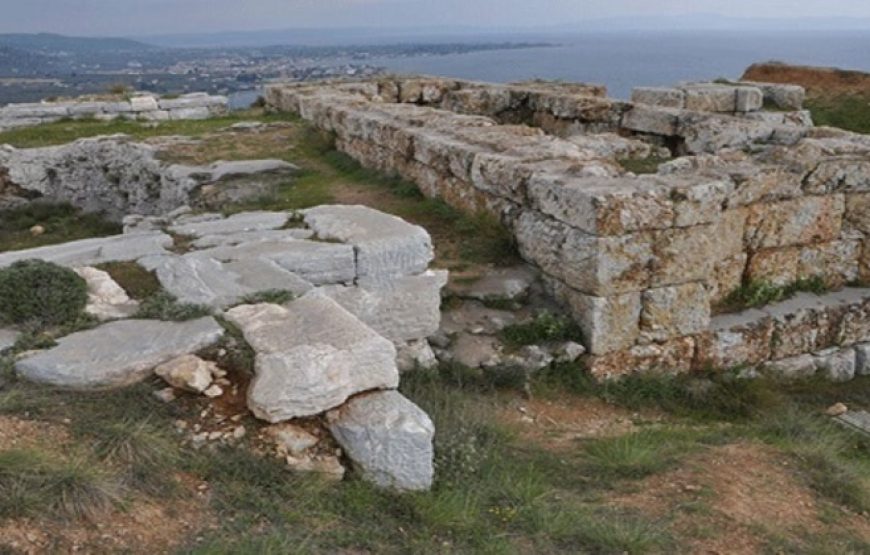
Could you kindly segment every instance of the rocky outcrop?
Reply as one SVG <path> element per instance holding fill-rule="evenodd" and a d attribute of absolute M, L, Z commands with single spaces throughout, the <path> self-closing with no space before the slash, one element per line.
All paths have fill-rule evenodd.
<path fill-rule="evenodd" d="M 0 146 L 0 170 L 11 192 L 21 202 L 34 198 L 70 203 L 86 212 L 103 213 L 108 219 L 119 221 L 127 214 L 164 214 L 182 206 L 215 207 L 264 195 L 287 178 L 296 175 L 298 168 L 283 161 L 271 160 L 240 162 L 220 162 L 204 167 L 167 164 L 159 158 L 160 151 L 157 147 L 135 142 L 123 135 L 83 139 L 59 146 L 25 149 Z"/>
<path fill-rule="evenodd" d="M 33 126 L 65 119 L 96 119 L 103 120 L 126 119 L 152 121 L 203 119 L 224 114 L 229 111 L 228 98 L 221 96 L 211 96 L 206 93 L 189 93 L 176 98 L 162 98 L 146 94 L 134 96 L 128 99 L 120 98 L 106 101 L 98 100 L 73 100 L 58 102 L 48 102 L 21 104 L 9 104 L 0 108 L 0 131 L 8 129 Z"/>

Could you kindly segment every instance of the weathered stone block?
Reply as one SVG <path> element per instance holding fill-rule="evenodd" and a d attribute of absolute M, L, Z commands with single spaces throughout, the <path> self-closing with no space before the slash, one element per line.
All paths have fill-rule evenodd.
<path fill-rule="evenodd" d="M 686 98 L 685 92 L 679 89 L 671 88 L 649 87 L 635 87 L 632 91 L 631 102 L 667 108 L 672 108 L 681 109 L 685 108 Z"/>
<path fill-rule="evenodd" d="M 711 85 L 699 85 L 685 88 L 685 109 L 694 111 L 727 113 L 736 111 L 737 91 L 736 87 Z"/>
<path fill-rule="evenodd" d="M 779 379 L 788 380 L 793 380 L 806 379 L 815 375 L 818 367 L 816 358 L 811 354 L 802 354 L 802 355 L 771 361 L 764 364 L 761 370 L 766 374 Z"/>
<path fill-rule="evenodd" d="M 695 339 L 691 337 L 681 337 L 661 343 L 652 343 L 644 345 L 637 345 L 625 350 L 604 355 L 590 357 L 587 364 L 587 368 L 591 375 L 600 380 L 612 379 L 632 374 L 658 373 L 671 375 L 687 373 L 691 371 L 693 359 L 695 352 Z"/>
<path fill-rule="evenodd" d="M 856 375 L 861 376 L 870 376 L 870 343 L 855 345 L 856 357 Z"/>
<path fill-rule="evenodd" d="M 798 279 L 797 269 L 800 256 L 800 247 L 789 247 L 787 248 L 765 249 L 754 252 L 750 257 L 746 271 L 746 277 L 749 282 L 766 282 L 774 285 L 785 286 L 793 283 Z"/>
<path fill-rule="evenodd" d="M 723 212 L 723 205 L 729 200 L 734 189 L 733 183 L 729 180 L 703 180 L 698 182 L 678 184 L 672 188 L 670 196 L 672 201 L 675 215 L 674 222 L 675 227 L 688 227 L 717 222 Z"/>
<path fill-rule="evenodd" d="M 644 133 L 665 136 L 676 136 L 678 127 L 680 112 L 679 110 L 664 108 L 657 108 L 641 104 L 637 104 L 624 114 L 621 124 L 623 128 L 640 133 Z"/>
<path fill-rule="evenodd" d="M 870 193 L 846 194 L 845 221 L 853 229 L 865 234 L 870 234 Z"/>
<path fill-rule="evenodd" d="M 730 294 L 741 286 L 748 259 L 748 255 L 743 253 L 720 260 L 716 263 L 707 284 L 711 304 L 715 306 L 725 300 Z"/>
<path fill-rule="evenodd" d="M 838 238 L 842 225 L 843 215 L 845 211 L 845 199 L 843 195 L 811 196 L 768 204 L 759 204 L 749 207 L 746 235 L 747 244 L 753 249 L 802 245 L 832 241 Z"/>
<path fill-rule="evenodd" d="M 836 288 L 857 280 L 859 276 L 859 263 L 861 255 L 862 243 L 856 239 L 848 241 L 836 241 L 805 247 L 801 249 L 797 265 L 797 275 L 798 279 L 821 278 L 830 288 Z"/>
<path fill-rule="evenodd" d="M 870 192 L 870 161 L 847 159 L 831 159 L 821 162 L 815 170 L 804 180 L 804 191 L 809 194 L 829 194 L 838 192 L 855 193 Z"/>
<path fill-rule="evenodd" d="M 328 414 L 329 427 L 332 434 L 364 478 L 380 486 L 406 491 L 411 490 L 426 490 L 431 487 L 434 476 L 434 450 L 433 446 L 434 426 L 428 415 L 413 403 L 396 391 L 373 392 L 355 398 L 339 409 Z"/>
<path fill-rule="evenodd" d="M 856 354 L 854 349 L 850 348 L 845 349 L 833 348 L 814 354 L 819 372 L 830 380 L 836 382 L 846 382 L 851 380 L 855 377 L 856 367 Z"/>
<path fill-rule="evenodd" d="M 368 390 L 397 387 L 399 378 L 396 363 L 396 349 L 390 341 L 380 336 L 331 299 L 322 294 L 311 293 L 283 307 L 274 304 L 244 305 L 229 310 L 226 314 L 228 320 L 240 327 L 247 341 L 255 351 L 255 376 L 248 389 L 248 406 L 257 417 L 273 423 L 305 416 L 312 416 L 339 406 L 351 396 Z"/>
<path fill-rule="evenodd" d="M 735 111 L 740 112 L 754 112 L 762 109 L 764 97 L 763 93 L 759 88 L 753 87 L 736 87 L 736 98 Z"/>
<path fill-rule="evenodd" d="M 754 366 L 769 359 L 771 352 L 771 342 L 774 328 L 772 318 L 760 310 L 750 309 L 737 314 L 726 314 L 713 317 L 711 321 L 711 331 L 698 337 L 698 366 L 702 368 L 727 369 L 738 367 Z"/>
<path fill-rule="evenodd" d="M 654 234 L 653 259 L 650 266 L 651 278 L 650 282 L 652 286 L 672 285 L 697 281 L 706 281 L 713 267 L 715 260 L 710 254 L 715 252 L 718 239 L 714 236 L 715 225 L 702 225 L 686 228 L 664 230 Z"/>
<path fill-rule="evenodd" d="M 625 349 L 633 345 L 639 335 L 639 324 L 641 309 L 641 293 L 633 293 L 603 297 L 596 297 L 587 295 L 565 288 L 561 293 L 570 305 L 574 316 L 584 335 L 586 346 L 591 354 L 599 355 Z"/>
<path fill-rule="evenodd" d="M 697 282 L 673 287 L 665 287 L 644 291 L 642 295 L 641 334 L 644 338 L 656 341 L 661 341 L 675 337 L 693 335 L 706 331 L 710 323 L 710 304 L 707 291 L 704 286 Z"/>

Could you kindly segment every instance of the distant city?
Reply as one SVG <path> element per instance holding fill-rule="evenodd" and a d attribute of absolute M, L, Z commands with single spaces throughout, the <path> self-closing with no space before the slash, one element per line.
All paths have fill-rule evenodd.
<path fill-rule="evenodd" d="M 169 48 L 126 39 L 83 38 L 44 34 L 34 35 L 0 35 L 0 104 L 37 101 L 55 97 L 72 97 L 126 89 L 145 90 L 166 95 L 199 91 L 253 99 L 264 82 L 272 80 L 306 80 L 339 77 L 362 77 L 384 73 L 385 67 L 371 63 L 372 59 L 451 55 L 482 51 L 542 47 L 550 44 L 521 42 L 318 46 L 279 46 L 215 48 Z"/>

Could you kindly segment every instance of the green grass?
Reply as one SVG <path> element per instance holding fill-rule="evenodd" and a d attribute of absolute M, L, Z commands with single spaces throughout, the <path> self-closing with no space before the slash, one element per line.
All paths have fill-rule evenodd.
<path fill-rule="evenodd" d="M 98 268 L 104 271 L 106 271 L 119 286 L 127 293 L 129 297 L 135 300 L 141 300 L 146 299 L 158 293 L 161 288 L 159 281 L 153 272 L 150 272 L 138 264 L 130 261 L 122 262 L 108 262 L 98 266 Z"/>
<path fill-rule="evenodd" d="M 69 518 L 92 518 L 118 501 L 117 485 L 112 475 L 83 456 L 60 457 L 55 453 L 33 450 L 0 450 L 0 517 L 11 518 L 46 515 Z"/>
<path fill-rule="evenodd" d="M 639 479 L 662 471 L 672 466 L 679 460 L 679 456 L 690 452 L 691 443 L 685 440 L 679 441 L 674 432 L 647 430 L 612 438 L 597 439 L 586 444 L 583 451 L 584 466 L 587 473 L 601 480 L 614 479 Z"/>
<path fill-rule="evenodd" d="M 183 321 L 190 320 L 210 315 L 212 311 L 209 307 L 202 305 L 186 303 L 181 303 L 172 295 L 162 290 L 141 301 L 139 308 L 133 317 L 140 319 L 151 319 L 169 321 Z"/>
<path fill-rule="evenodd" d="M 818 126 L 832 126 L 860 133 L 870 133 L 870 94 L 862 96 L 857 95 L 829 98 L 811 98 L 806 101 L 806 106 L 812 113 L 814 123 Z"/>
<path fill-rule="evenodd" d="M 182 135 L 195 137 L 224 128 L 237 122 L 254 119 L 265 122 L 284 121 L 295 121 L 296 118 L 288 114 L 265 114 L 259 110 L 234 112 L 230 115 L 202 120 L 176 120 L 158 123 L 121 120 L 108 121 L 88 120 L 67 120 L 26 128 L 15 129 L 0 133 L 0 144 L 8 144 L 20 148 L 30 148 L 63 144 L 82 138 L 123 133 L 137 139 L 168 135 Z"/>
<path fill-rule="evenodd" d="M 506 326 L 501 332 L 501 338 L 508 346 L 517 347 L 559 341 L 574 341 L 582 344 L 582 333 L 576 323 L 570 318 L 566 316 L 558 316 L 546 311 L 542 311 L 532 321 Z"/>
<path fill-rule="evenodd" d="M 31 202 L 21 207 L 0 212 L 0 252 L 25 249 L 74 240 L 111 235 L 122 233 L 119 225 L 107 221 L 97 214 L 84 214 L 70 205 L 61 203 Z M 35 236 L 29 230 L 36 225 L 45 227 L 45 234 Z"/>
<path fill-rule="evenodd" d="M 259 292 L 246 296 L 242 299 L 240 304 L 257 304 L 261 303 L 284 304 L 295 299 L 296 296 L 293 292 L 286 290 L 273 289 Z"/>
<path fill-rule="evenodd" d="M 781 286 L 764 281 L 756 281 L 746 284 L 731 292 L 717 308 L 719 312 L 736 312 L 750 308 L 759 307 L 789 299 L 800 292 L 809 292 L 817 294 L 822 294 L 830 290 L 822 277 L 814 277 L 798 280 L 790 284 Z"/>

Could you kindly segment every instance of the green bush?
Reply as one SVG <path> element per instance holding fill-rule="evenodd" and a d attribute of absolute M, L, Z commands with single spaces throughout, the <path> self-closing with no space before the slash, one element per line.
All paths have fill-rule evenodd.
<path fill-rule="evenodd" d="M 50 263 L 39 260 L 24 260 L 0 270 L 0 320 L 8 323 L 41 327 L 60 325 L 73 321 L 81 315 L 87 303 L 87 286 L 85 281 L 72 270 Z"/>

